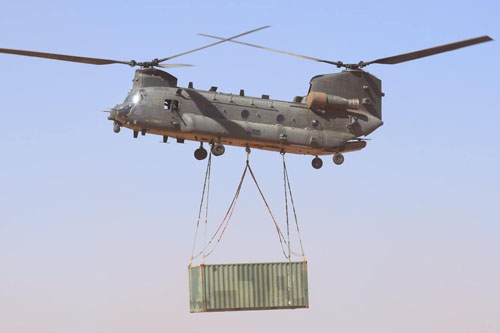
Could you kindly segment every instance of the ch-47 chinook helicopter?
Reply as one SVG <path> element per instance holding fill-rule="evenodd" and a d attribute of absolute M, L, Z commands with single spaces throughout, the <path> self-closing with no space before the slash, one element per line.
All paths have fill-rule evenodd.
<path fill-rule="evenodd" d="M 133 138 L 149 133 L 163 136 L 163 142 L 167 142 L 169 136 L 181 143 L 187 140 L 200 142 L 200 146 L 194 153 L 195 159 L 202 160 L 207 157 L 207 151 L 203 147 L 203 143 L 209 143 L 213 155 L 220 156 L 225 152 L 224 144 L 228 145 L 315 156 L 311 165 L 318 170 L 324 164 L 318 155 L 333 155 L 333 162 L 338 165 L 345 161 L 342 153 L 360 150 L 367 146 L 364 137 L 382 125 L 381 100 L 384 95 L 381 89 L 381 80 L 362 69 L 369 64 L 396 64 L 492 40 L 489 35 L 371 61 L 352 64 L 315 58 L 238 41 L 233 39 L 269 27 L 265 26 L 228 38 L 199 34 L 206 37 L 215 38 L 217 42 L 172 56 L 146 62 L 124 61 L 9 49 L 0 49 L 0 53 L 4 53 L 99 65 L 120 64 L 141 67 L 136 70 L 132 88 L 125 101 L 111 109 L 108 119 L 114 121 L 114 132 L 119 133 L 122 126 L 133 130 Z M 268 95 L 257 97 L 245 96 L 243 89 L 236 95 L 217 92 L 217 87 L 211 87 L 208 91 L 195 89 L 190 82 L 187 88 L 177 86 L 177 78 L 157 68 L 171 68 L 189 66 L 184 64 L 161 64 L 168 60 L 219 44 L 225 42 L 232 42 L 346 68 L 342 72 L 316 76 L 311 79 L 307 96 L 297 96 L 290 102 L 270 99 Z"/>

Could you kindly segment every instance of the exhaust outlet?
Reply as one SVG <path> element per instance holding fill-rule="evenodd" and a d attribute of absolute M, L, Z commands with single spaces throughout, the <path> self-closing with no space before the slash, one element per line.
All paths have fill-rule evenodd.
<path fill-rule="evenodd" d="M 317 110 L 332 111 L 340 111 L 350 109 L 358 110 L 360 105 L 359 99 L 348 99 L 338 96 L 334 95 L 330 95 L 322 92 L 310 92 L 307 97 L 307 107 L 312 110 L 317 111 Z"/>

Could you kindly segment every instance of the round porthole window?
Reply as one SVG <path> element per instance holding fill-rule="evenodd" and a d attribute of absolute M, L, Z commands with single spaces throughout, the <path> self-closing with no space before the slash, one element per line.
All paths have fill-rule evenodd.
<path fill-rule="evenodd" d="M 315 119 L 313 120 L 312 121 L 312 125 L 315 129 L 316 128 L 319 126 L 319 121 Z"/>
<path fill-rule="evenodd" d="M 276 118 L 276 122 L 279 124 L 283 124 L 284 120 L 285 122 L 285 118 L 284 116 L 280 114 L 280 116 L 279 114 Z"/>
<path fill-rule="evenodd" d="M 249 115 L 249 111 L 247 110 L 242 110 L 241 113 L 241 117 L 244 119 L 248 119 Z"/>

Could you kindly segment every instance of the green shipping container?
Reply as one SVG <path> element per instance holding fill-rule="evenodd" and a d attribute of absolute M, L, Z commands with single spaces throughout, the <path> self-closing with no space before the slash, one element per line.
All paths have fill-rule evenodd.
<path fill-rule="evenodd" d="M 190 305 L 190 312 L 204 312 L 227 311 L 252 310 L 309 308 L 308 296 L 307 261 L 300 262 L 254 263 L 236 264 L 226 264 L 204 265 L 189 267 Z"/>

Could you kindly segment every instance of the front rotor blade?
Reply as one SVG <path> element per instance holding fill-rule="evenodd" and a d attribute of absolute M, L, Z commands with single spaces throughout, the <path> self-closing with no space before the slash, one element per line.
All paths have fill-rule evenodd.
<path fill-rule="evenodd" d="M 412 52 L 389 57 L 378 59 L 373 61 L 365 62 L 361 62 L 361 67 L 374 63 L 383 64 L 396 64 L 425 57 L 445 52 L 450 51 L 469 46 L 494 40 L 488 36 L 479 37 L 434 47 Z"/>
<path fill-rule="evenodd" d="M 342 66 L 342 63 L 340 62 L 331 61 L 307 56 L 294 53 L 262 46 L 244 42 L 239 41 L 230 39 L 223 39 L 225 38 L 210 35 L 201 33 L 197 34 L 209 38 L 218 39 L 222 41 L 228 41 L 239 44 L 257 48 L 266 50 L 279 53 L 297 57 L 304 59 L 313 60 L 313 61 L 326 63 L 338 66 Z"/>
<path fill-rule="evenodd" d="M 186 67 L 190 67 L 195 65 L 187 64 L 157 64 L 159 65 L 155 65 L 155 67 L 168 68 L 173 68 Z"/>
<path fill-rule="evenodd" d="M 184 55 L 191 53 L 210 47 L 217 45 L 226 41 L 229 41 L 235 38 L 237 38 L 254 32 L 268 28 L 269 26 L 264 26 L 259 28 L 239 34 L 229 38 L 221 40 L 217 42 L 207 45 L 191 50 L 178 54 L 169 57 L 163 58 L 158 60 L 159 63 Z"/>
<path fill-rule="evenodd" d="M 122 61 L 106 59 L 85 57 L 76 56 L 50 53 L 39 52 L 23 50 L 9 49 L 0 48 L 0 53 L 12 54 L 17 55 L 33 57 L 43 58 L 73 62 L 83 63 L 97 65 L 120 64 L 132 65 L 132 63 L 128 61 Z"/>

